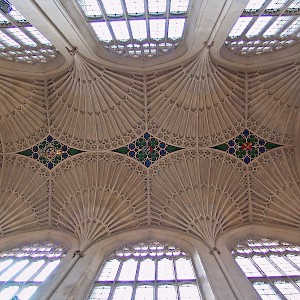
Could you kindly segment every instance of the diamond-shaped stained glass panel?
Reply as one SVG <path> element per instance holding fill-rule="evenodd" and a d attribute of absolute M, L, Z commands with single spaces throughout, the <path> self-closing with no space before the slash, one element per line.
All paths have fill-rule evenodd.
<path fill-rule="evenodd" d="M 73 155 L 83 152 L 83 151 L 72 148 L 69 147 L 56 140 L 50 135 L 38 144 L 29 149 L 20 152 L 18 153 L 26 156 L 30 157 L 38 161 L 43 164 L 50 169 L 51 169 L 55 166 L 60 162 L 64 160 Z"/>
<path fill-rule="evenodd" d="M 147 167 L 149 167 L 159 159 L 168 154 L 175 151 L 183 149 L 178 147 L 166 144 L 165 142 L 159 140 L 146 132 L 144 135 L 128 145 L 114 150 L 113 151 L 129 156 L 140 162 Z"/>
<path fill-rule="evenodd" d="M 242 160 L 247 164 L 260 155 L 266 152 L 271 149 L 279 147 L 281 145 L 269 142 L 265 140 L 260 138 L 251 132 L 247 129 L 246 129 L 236 137 L 230 140 L 223 144 L 213 147 L 215 149 L 221 150 L 237 157 Z"/>

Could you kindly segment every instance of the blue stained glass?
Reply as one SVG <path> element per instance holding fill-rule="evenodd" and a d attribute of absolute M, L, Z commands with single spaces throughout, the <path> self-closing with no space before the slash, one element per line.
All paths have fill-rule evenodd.
<path fill-rule="evenodd" d="M 49 143 L 52 142 L 53 139 L 52 136 L 48 136 L 47 139 L 47 140 Z"/>
<path fill-rule="evenodd" d="M 166 144 L 162 142 L 161 142 L 159 146 L 161 147 L 159 148 L 165 148 L 166 146 Z"/>
<path fill-rule="evenodd" d="M 38 150 L 38 146 L 35 146 L 31 149 L 35 152 L 39 151 Z"/>
<path fill-rule="evenodd" d="M 33 153 L 32 157 L 35 159 L 38 159 L 39 156 L 38 153 Z"/>
<path fill-rule="evenodd" d="M 62 156 L 63 160 L 64 159 L 68 158 L 68 154 L 67 153 L 63 153 Z"/>
<path fill-rule="evenodd" d="M 229 146 L 234 146 L 235 142 L 232 140 L 231 139 L 228 143 Z"/>
<path fill-rule="evenodd" d="M 161 150 L 160 153 L 161 157 L 162 156 L 166 155 L 166 151 L 165 150 Z"/>
<path fill-rule="evenodd" d="M 249 130 L 247 129 L 245 129 L 243 133 L 246 138 L 249 134 Z"/>
<path fill-rule="evenodd" d="M 259 142 L 260 145 L 264 145 L 265 144 L 265 140 L 260 139 Z"/>
<path fill-rule="evenodd" d="M 135 156 L 135 152 L 134 151 L 130 151 L 129 154 L 130 157 L 134 157 Z"/>
<path fill-rule="evenodd" d="M 149 133 L 145 133 L 144 136 L 145 139 L 149 139 L 150 136 Z"/>
<path fill-rule="evenodd" d="M 61 147 L 62 151 L 67 151 L 68 149 L 69 148 L 65 145 L 64 145 Z"/>
<path fill-rule="evenodd" d="M 259 150 L 262 154 L 263 153 L 266 151 L 265 147 L 260 147 Z"/>
<path fill-rule="evenodd" d="M 250 163 L 251 160 L 247 155 L 244 159 L 244 161 L 246 164 Z"/>
<path fill-rule="evenodd" d="M 135 149 L 135 144 L 129 144 L 128 148 L 131 149 Z"/>
<path fill-rule="evenodd" d="M 51 169 L 53 168 L 53 163 L 51 162 L 48 163 L 48 168 Z"/>
<path fill-rule="evenodd" d="M 148 158 L 145 162 L 145 166 L 148 167 L 150 167 L 151 163 L 149 159 Z"/>
<path fill-rule="evenodd" d="M 228 152 L 231 154 L 234 154 L 235 153 L 235 149 L 233 148 L 229 148 Z"/>

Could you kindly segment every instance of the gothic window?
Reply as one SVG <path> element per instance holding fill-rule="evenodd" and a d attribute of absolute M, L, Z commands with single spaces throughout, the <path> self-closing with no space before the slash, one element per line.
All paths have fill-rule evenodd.
<path fill-rule="evenodd" d="M 300 0 L 250 0 L 248 4 L 240 17 L 236 22 L 229 35 L 225 43 L 226 47 L 231 51 L 237 54 L 244 55 L 258 55 L 279 50 L 298 43 L 300 39 Z"/>
<path fill-rule="evenodd" d="M 182 42 L 189 5 L 190 0 L 150 0 L 146 1 L 142 0 L 77 0 L 78 3 L 87 21 L 90 25 L 96 36 L 99 42 L 104 48 L 113 53 L 122 56 L 134 58 L 148 58 L 155 57 L 173 50 Z"/>
<path fill-rule="evenodd" d="M 30 64 L 39 63 L 46 63 L 54 60 L 58 56 L 58 52 L 50 42 L 34 27 L 12 6 L 12 10 L 6 14 L 0 9 L 0 58 L 6 60 L 26 63 Z"/>
<path fill-rule="evenodd" d="M 189 256 L 179 248 L 162 242 L 142 242 L 132 245 L 126 246 L 114 252 L 105 262 L 100 273 L 97 278 L 89 300 L 151 300 L 155 299 L 164 300 L 200 300 L 201 298 L 192 262 Z"/>
<path fill-rule="evenodd" d="M 295 300 L 300 299 L 300 247 L 296 245 L 292 245 L 288 243 L 275 240 L 263 239 L 249 239 L 238 243 L 234 246 L 232 253 L 239 266 L 251 282 L 256 290 L 263 300 L 267 299 L 274 300 L 280 299 L 283 300 Z"/>
<path fill-rule="evenodd" d="M 0 299 L 7 300 L 26 300 L 30 298 L 39 286 L 50 274 L 58 265 L 65 254 L 65 250 L 58 245 L 52 242 L 44 242 L 42 243 L 35 243 L 5 251 L 0 254 Z"/>

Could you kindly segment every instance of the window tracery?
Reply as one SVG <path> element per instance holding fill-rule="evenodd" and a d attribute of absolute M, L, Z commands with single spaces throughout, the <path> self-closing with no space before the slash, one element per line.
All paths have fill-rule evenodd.
<path fill-rule="evenodd" d="M 288 300 L 296 300 L 300 298 L 300 247 L 296 245 L 292 245 L 288 243 L 275 240 L 265 239 L 249 239 L 238 243 L 233 247 L 232 254 L 239 266 L 253 285 L 256 290 L 263 300 L 268 299 L 275 300 L 279 299 Z"/>
<path fill-rule="evenodd" d="M 95 33 L 100 45 L 112 53 L 122 56 L 133 58 L 152 58 L 169 52 L 178 47 L 182 41 L 185 27 L 189 4 L 190 0 L 150 0 L 146 1 L 140 0 L 77 0 L 86 19 Z"/>
<path fill-rule="evenodd" d="M 35 243 L 19 247 L 0 253 L 0 299 L 7 300 L 13 299 L 14 300 L 25 300 L 29 299 L 37 289 L 39 285 L 43 282 L 58 265 L 65 254 L 65 250 L 58 245 L 52 242 L 45 242 L 41 243 Z"/>
<path fill-rule="evenodd" d="M 32 64 L 35 63 L 46 63 L 55 59 L 58 55 L 58 51 L 53 46 L 48 39 L 47 39 L 34 27 L 12 6 L 12 10 L 6 14 L 0 9 L 0 58 L 7 60 Z"/>
<path fill-rule="evenodd" d="M 282 49 L 295 44 L 300 40 L 300 0 L 250 0 L 240 17 L 236 22 L 229 35 L 225 43 L 227 49 L 237 54 L 244 55 L 257 55 Z"/>
<path fill-rule="evenodd" d="M 149 242 L 142 242 L 132 245 L 126 246 L 114 252 L 106 261 L 96 281 L 89 300 L 100 300 L 104 299 L 123 300 L 131 299 L 140 300 L 160 299 L 167 300 L 194 300 L 201 299 L 196 278 L 191 260 L 187 254 L 177 247 L 161 242 L 153 241 Z"/>

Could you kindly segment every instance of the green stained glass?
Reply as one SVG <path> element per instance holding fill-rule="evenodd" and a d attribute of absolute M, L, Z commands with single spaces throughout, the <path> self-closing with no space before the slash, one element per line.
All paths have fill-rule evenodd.
<path fill-rule="evenodd" d="M 51 169 L 60 162 L 69 157 L 76 154 L 83 152 L 83 151 L 77 149 L 71 148 L 63 144 L 56 140 L 50 135 L 38 144 L 29 149 L 19 152 L 19 154 L 32 158 L 38 161 L 46 166 Z"/>
<path fill-rule="evenodd" d="M 246 128 L 243 132 L 236 137 L 230 140 L 223 144 L 215 146 L 212 148 L 226 152 L 235 156 L 241 159 L 247 164 L 260 155 L 271 149 L 277 148 L 281 145 L 269 142 L 265 140 L 258 137 L 247 129 Z"/>
<path fill-rule="evenodd" d="M 175 146 L 169 145 L 163 142 L 146 132 L 143 136 L 139 138 L 135 141 L 124 147 L 119 148 L 112 151 L 129 156 L 140 162 L 147 167 L 149 167 L 158 160 L 164 156 L 172 152 L 180 150 L 181 148 Z"/>

